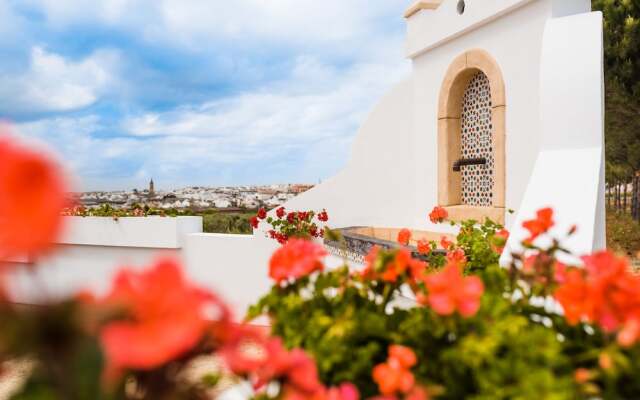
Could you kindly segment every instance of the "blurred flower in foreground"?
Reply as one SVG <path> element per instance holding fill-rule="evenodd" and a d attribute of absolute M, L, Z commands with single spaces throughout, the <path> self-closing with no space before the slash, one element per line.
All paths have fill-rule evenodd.
<path fill-rule="evenodd" d="M 107 361 L 106 378 L 117 378 L 124 369 L 143 370 L 156 368 L 192 349 L 204 338 L 205 334 L 229 331 L 231 319 L 227 308 L 216 296 L 190 284 L 184 277 L 178 264 L 170 260 L 162 260 L 150 269 L 142 272 L 136 272 L 126 269 L 119 272 L 109 295 L 103 300 L 103 304 L 122 308 L 125 317 L 108 323 L 101 329 L 100 338 Z"/>
<path fill-rule="evenodd" d="M 8 257 L 18 255 L 37 255 L 48 251 L 61 231 L 62 221 L 61 213 L 66 205 L 66 187 L 61 170 L 54 162 L 42 154 L 21 147 L 0 131 L 0 257 Z"/>
<path fill-rule="evenodd" d="M 327 253 L 323 247 L 313 242 L 301 239 L 293 238 L 275 252 L 272 256 L 269 263 L 269 276 L 276 281 L 279 282 L 292 278 L 300 278 L 308 275 L 316 271 L 322 271 L 324 267 L 322 259 Z"/>

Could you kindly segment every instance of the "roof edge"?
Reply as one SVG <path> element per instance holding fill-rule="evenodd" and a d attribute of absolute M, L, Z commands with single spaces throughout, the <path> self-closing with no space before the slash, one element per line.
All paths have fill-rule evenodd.
<path fill-rule="evenodd" d="M 417 0 L 405 11 L 404 16 L 405 18 L 409 18 L 422 10 L 433 10 L 439 7 L 443 0 Z"/>

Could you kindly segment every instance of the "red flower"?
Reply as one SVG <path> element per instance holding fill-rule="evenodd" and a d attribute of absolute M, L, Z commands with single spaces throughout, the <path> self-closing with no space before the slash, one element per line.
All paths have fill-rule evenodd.
<path fill-rule="evenodd" d="M 360 272 L 360 276 L 364 279 L 374 279 L 376 274 L 375 267 L 376 262 L 380 251 L 380 246 L 374 245 L 370 250 L 365 259 L 365 268 Z"/>
<path fill-rule="evenodd" d="M 415 386 L 405 397 L 405 400 L 429 400 L 430 397 L 427 391 L 423 388 L 419 386 Z"/>
<path fill-rule="evenodd" d="M 447 250 L 449 249 L 453 246 L 453 242 L 446 237 L 447 236 L 442 236 L 441 239 L 440 244 L 443 249 Z"/>
<path fill-rule="evenodd" d="M 62 213 L 67 203 L 66 198 L 67 187 L 63 179 L 61 170 L 49 159 L 41 154 L 18 147 L 0 138 L 0 258 L 15 255 L 40 254 L 48 251 L 61 232 L 63 218 Z"/>
<path fill-rule="evenodd" d="M 617 341 L 620 346 L 625 347 L 630 347 L 637 342 L 640 337 L 640 320 L 634 317 L 626 321 L 622 329 L 618 332 L 617 337 Z"/>
<path fill-rule="evenodd" d="M 397 251 L 393 260 L 389 262 L 385 265 L 384 269 L 380 275 L 380 279 L 381 279 L 387 282 L 397 282 L 398 277 L 405 273 L 410 265 L 412 259 L 411 254 L 406 248 L 402 248 Z"/>
<path fill-rule="evenodd" d="M 297 213 L 295 212 L 289 212 L 287 216 L 287 221 L 290 223 L 294 223 L 296 219 L 297 215 Z"/>
<path fill-rule="evenodd" d="M 454 263 L 457 265 L 463 266 L 465 265 L 467 261 L 466 256 L 463 249 L 458 248 L 458 249 L 453 250 L 448 252 L 446 258 L 449 263 Z"/>
<path fill-rule="evenodd" d="M 327 253 L 323 247 L 310 241 L 293 238 L 288 241 L 272 255 L 269 265 L 269 276 L 278 282 L 292 278 L 296 279 L 308 275 L 317 270 L 323 270 L 324 266 L 321 260 Z"/>
<path fill-rule="evenodd" d="M 592 374 L 590 370 L 583 368 L 579 368 L 575 370 L 574 374 L 574 378 L 577 383 L 582 384 L 587 382 L 592 379 Z"/>
<path fill-rule="evenodd" d="M 464 317 L 469 317 L 475 315 L 480 307 L 481 298 L 484 291 L 484 286 L 482 281 L 479 277 L 475 276 L 464 277 L 462 273 L 461 268 L 458 264 L 450 262 L 442 271 L 430 275 L 425 278 L 425 284 L 428 290 L 427 302 L 435 312 L 441 315 L 452 315 L 456 310 Z"/>
<path fill-rule="evenodd" d="M 329 218 L 327 213 L 326 210 L 324 210 L 318 214 L 318 219 L 323 222 L 327 222 Z"/>
<path fill-rule="evenodd" d="M 242 376 L 254 372 L 268 361 L 268 355 L 266 351 L 267 338 L 263 331 L 258 328 L 248 325 L 241 325 L 234 329 L 230 340 L 217 352 L 224 360 L 229 368 L 234 374 Z"/>
<path fill-rule="evenodd" d="M 415 385 L 415 379 L 410 369 L 417 361 L 415 354 L 411 349 L 403 346 L 392 345 L 389 349 L 389 356 L 387 362 L 374 367 L 373 372 L 373 379 L 378 385 L 379 390 L 381 394 L 388 396 L 398 393 L 409 393 Z"/>
<path fill-rule="evenodd" d="M 415 259 L 412 258 L 409 262 L 409 267 L 411 278 L 414 282 L 412 283 L 422 282 L 427 275 L 428 263 L 421 260 Z"/>
<path fill-rule="evenodd" d="M 397 242 L 402 245 L 406 246 L 408 245 L 412 235 L 411 231 L 405 228 L 405 229 L 400 230 L 397 237 Z"/>
<path fill-rule="evenodd" d="M 502 253 L 510 235 L 509 231 L 505 229 L 503 229 L 495 233 L 492 240 L 492 247 L 496 253 L 500 254 Z"/>
<path fill-rule="evenodd" d="M 413 350 L 407 347 L 399 345 L 391 345 L 388 350 L 389 354 L 389 360 L 392 360 L 396 362 L 401 366 L 405 368 L 410 368 L 414 366 L 417 362 L 417 358 Z"/>
<path fill-rule="evenodd" d="M 260 222 L 259 219 L 255 216 L 250 219 L 250 224 L 253 229 L 257 229 L 259 225 Z"/>
<path fill-rule="evenodd" d="M 267 212 L 265 208 L 260 208 L 258 211 L 257 216 L 259 219 L 264 220 L 267 216 Z"/>
<path fill-rule="evenodd" d="M 431 246 L 428 240 L 426 239 L 422 239 L 417 242 L 417 248 L 419 253 L 422 254 L 426 255 L 430 254 L 431 250 Z"/>
<path fill-rule="evenodd" d="M 448 217 L 448 212 L 443 207 L 437 206 L 436 206 L 429 215 L 429 218 L 432 223 L 440 223 L 447 219 Z"/>
<path fill-rule="evenodd" d="M 555 223 L 553 219 L 553 210 L 550 208 L 543 208 L 545 209 L 538 210 L 536 214 L 536 219 L 530 220 L 523 222 L 522 226 L 530 232 L 530 236 L 525 241 L 526 243 L 530 243 L 534 241 L 537 237 L 547 232 Z"/>
<path fill-rule="evenodd" d="M 567 268 L 562 277 L 562 282 L 555 293 L 555 297 L 563 307 L 567 321 L 572 324 L 584 321 L 596 323 L 606 332 L 611 332 L 620 329 L 618 340 L 626 345 L 635 340 L 640 331 L 635 326 L 640 318 L 640 299 L 637 294 L 640 290 L 640 278 L 631 272 L 627 260 L 621 257 L 616 257 L 613 253 L 605 251 L 583 258 L 585 269 Z"/>
<path fill-rule="evenodd" d="M 279 219 L 283 218 L 285 216 L 286 212 L 284 207 L 281 207 L 276 210 L 276 214 Z"/>
<path fill-rule="evenodd" d="M 180 356 L 195 347 L 216 324 L 222 324 L 219 328 L 221 333 L 227 332 L 230 319 L 228 308 L 213 295 L 186 282 L 178 264 L 170 260 L 162 260 L 149 270 L 137 272 L 128 269 L 120 271 L 117 275 L 110 293 L 104 301 L 105 304 L 123 307 L 128 317 L 108 323 L 101 329 L 100 338 L 107 362 L 106 378 L 117 378 L 120 372 L 125 369 L 146 370 L 158 367 Z"/>
<path fill-rule="evenodd" d="M 288 352 L 282 344 L 281 338 L 273 338 L 268 341 L 265 347 L 267 356 L 265 361 L 261 366 L 256 369 L 255 374 L 256 381 L 254 385 L 258 388 L 271 381 L 278 380 L 282 382 L 283 399 L 305 399 L 310 398 L 322 392 L 323 388 L 319 380 L 316 366 L 314 361 L 302 349 L 294 349 Z"/>
<path fill-rule="evenodd" d="M 344 383 L 337 387 L 333 387 L 328 389 L 326 394 L 324 397 L 325 400 L 359 400 L 360 398 L 359 392 L 356 386 L 350 383 Z"/>

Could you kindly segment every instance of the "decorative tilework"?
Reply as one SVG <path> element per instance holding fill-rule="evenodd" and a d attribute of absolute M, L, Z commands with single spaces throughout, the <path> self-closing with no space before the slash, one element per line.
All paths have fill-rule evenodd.
<path fill-rule="evenodd" d="M 486 158 L 488 164 L 484 165 L 462 166 L 461 171 L 461 196 L 462 204 L 474 206 L 493 206 L 493 187 L 494 183 L 493 176 L 494 164 L 492 134 L 492 107 L 490 85 L 488 77 L 480 71 L 472 79 L 464 93 L 461 121 L 461 152 L 463 158 Z"/>

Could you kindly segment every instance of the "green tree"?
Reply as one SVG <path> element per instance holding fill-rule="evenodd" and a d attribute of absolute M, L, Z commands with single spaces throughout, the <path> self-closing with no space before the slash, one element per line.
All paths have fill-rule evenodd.
<path fill-rule="evenodd" d="M 606 120 L 605 124 L 607 171 L 607 181 L 610 187 L 625 182 L 629 182 L 636 171 L 640 171 L 640 103 L 637 99 L 640 94 L 640 0 L 592 0 L 593 9 L 602 11 L 604 16 L 604 58 L 606 89 Z M 618 196 L 615 204 L 620 204 Z"/>

